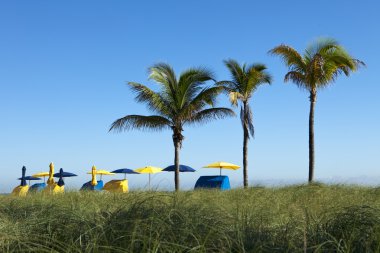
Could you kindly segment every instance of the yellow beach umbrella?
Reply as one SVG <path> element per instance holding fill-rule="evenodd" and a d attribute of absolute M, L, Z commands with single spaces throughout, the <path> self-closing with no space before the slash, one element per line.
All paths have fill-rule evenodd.
<path fill-rule="evenodd" d="M 49 172 L 38 172 L 40 173 L 33 174 L 32 177 L 43 177 L 44 178 L 44 182 L 45 184 L 45 179 L 48 175 L 49 177 Z"/>
<path fill-rule="evenodd" d="M 226 162 L 214 162 L 216 163 L 212 163 L 205 166 L 202 168 L 219 168 L 220 170 L 220 176 L 221 174 L 221 170 L 224 169 L 236 170 L 240 168 L 240 166 L 230 163 Z"/>
<path fill-rule="evenodd" d="M 148 166 L 140 168 L 134 170 L 134 171 L 139 173 L 142 174 L 149 174 L 149 188 L 150 190 L 151 174 L 153 174 L 158 173 L 162 171 L 164 169 L 157 167 L 151 166 Z"/>
<path fill-rule="evenodd" d="M 106 170 L 96 170 L 96 168 L 94 165 L 92 168 L 92 171 L 87 173 L 87 174 L 91 174 L 100 175 L 100 180 L 102 180 L 102 176 L 105 175 L 115 175 L 115 173 L 110 172 Z"/>

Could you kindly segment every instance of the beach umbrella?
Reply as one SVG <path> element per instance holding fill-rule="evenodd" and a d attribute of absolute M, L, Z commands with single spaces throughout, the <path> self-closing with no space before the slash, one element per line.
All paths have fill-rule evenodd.
<path fill-rule="evenodd" d="M 141 174 L 139 173 L 127 168 L 121 168 L 123 169 L 118 169 L 111 172 L 113 173 L 117 173 L 124 174 L 124 179 L 126 179 L 126 174 Z"/>
<path fill-rule="evenodd" d="M 54 181 L 54 176 L 53 178 L 54 172 L 54 164 L 51 162 L 49 165 L 49 177 L 47 181 L 47 183 L 49 186 L 53 186 L 55 182 Z"/>
<path fill-rule="evenodd" d="M 105 175 L 114 175 L 115 173 L 110 172 L 106 170 L 97 170 L 95 166 L 93 166 L 92 171 L 87 173 L 88 174 L 93 174 L 95 171 L 95 175 L 100 175 L 100 180 L 102 180 L 102 176 Z"/>
<path fill-rule="evenodd" d="M 40 180 L 42 179 L 37 177 L 31 176 L 25 176 L 21 178 L 18 178 L 18 180 L 28 180 L 29 181 L 29 185 L 30 185 L 30 181 L 35 180 Z"/>
<path fill-rule="evenodd" d="M 25 178 L 26 168 L 24 165 L 22 168 L 22 177 L 18 180 L 21 180 L 20 186 L 26 186 L 27 184 Z"/>
<path fill-rule="evenodd" d="M 151 174 L 153 174 L 161 172 L 164 169 L 157 167 L 151 166 L 148 166 L 140 168 L 134 170 L 134 171 L 139 173 L 142 174 L 149 174 L 149 188 L 150 190 L 151 180 Z"/>
<path fill-rule="evenodd" d="M 188 166 L 184 165 L 179 165 L 179 172 L 195 172 L 196 170 Z M 165 171 L 170 172 L 174 172 L 175 170 L 175 165 L 171 165 L 162 170 Z"/>
<path fill-rule="evenodd" d="M 214 162 L 216 163 L 212 163 L 203 167 L 204 168 L 219 168 L 220 170 L 220 176 L 221 174 L 222 169 L 225 169 L 236 170 L 240 168 L 240 166 L 230 163 L 226 162 L 225 162 Z"/>
<path fill-rule="evenodd" d="M 66 177 L 73 177 L 78 175 L 68 172 L 64 172 L 62 168 L 61 168 L 59 172 L 60 173 L 55 173 L 53 176 L 57 178 L 59 178 L 59 180 L 57 184 L 59 186 L 63 186 L 64 184 L 63 178 Z"/>
<path fill-rule="evenodd" d="M 46 180 L 45 179 L 48 175 L 49 177 L 49 172 L 38 172 L 40 173 L 33 174 L 32 177 L 43 177 L 44 181 L 44 184 Z"/>

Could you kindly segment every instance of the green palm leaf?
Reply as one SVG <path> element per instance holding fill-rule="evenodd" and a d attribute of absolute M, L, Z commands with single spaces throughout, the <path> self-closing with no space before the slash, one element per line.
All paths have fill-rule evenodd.
<path fill-rule="evenodd" d="M 110 131 L 117 131 L 119 132 L 127 130 L 135 129 L 148 130 L 153 130 L 157 131 L 165 129 L 170 129 L 171 123 L 171 121 L 163 117 L 159 116 L 150 116 L 132 115 L 128 115 L 113 122 L 109 130 Z"/>

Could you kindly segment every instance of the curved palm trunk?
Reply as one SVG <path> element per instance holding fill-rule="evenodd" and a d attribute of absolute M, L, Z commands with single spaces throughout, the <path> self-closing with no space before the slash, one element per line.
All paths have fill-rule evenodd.
<path fill-rule="evenodd" d="M 248 143 L 249 135 L 247 121 L 248 120 L 247 117 L 246 108 L 247 104 L 245 101 L 243 109 L 244 120 L 243 129 L 244 133 L 243 140 L 243 182 L 244 188 L 248 188 Z"/>
<path fill-rule="evenodd" d="M 311 91 L 310 94 L 310 104 L 309 123 L 309 173 L 308 182 L 310 183 L 313 181 L 314 177 L 315 156 L 314 143 L 314 114 L 316 99 L 316 91 Z"/>

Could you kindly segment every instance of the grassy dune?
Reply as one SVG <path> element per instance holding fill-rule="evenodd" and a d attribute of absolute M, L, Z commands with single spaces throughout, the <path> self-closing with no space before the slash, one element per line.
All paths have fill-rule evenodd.
<path fill-rule="evenodd" d="M 128 194 L 86 193 L 71 192 L 60 196 L 45 196 L 38 194 L 20 198 L 0 196 L 0 252 L 163 252 L 304 252 L 305 248 L 309 252 L 380 252 L 380 188 L 370 188 L 351 186 L 329 186 L 316 184 L 309 186 L 295 186 L 280 188 L 252 188 L 246 191 L 239 189 L 225 192 L 213 191 L 198 191 L 174 193 L 156 192 L 132 192 Z"/>

